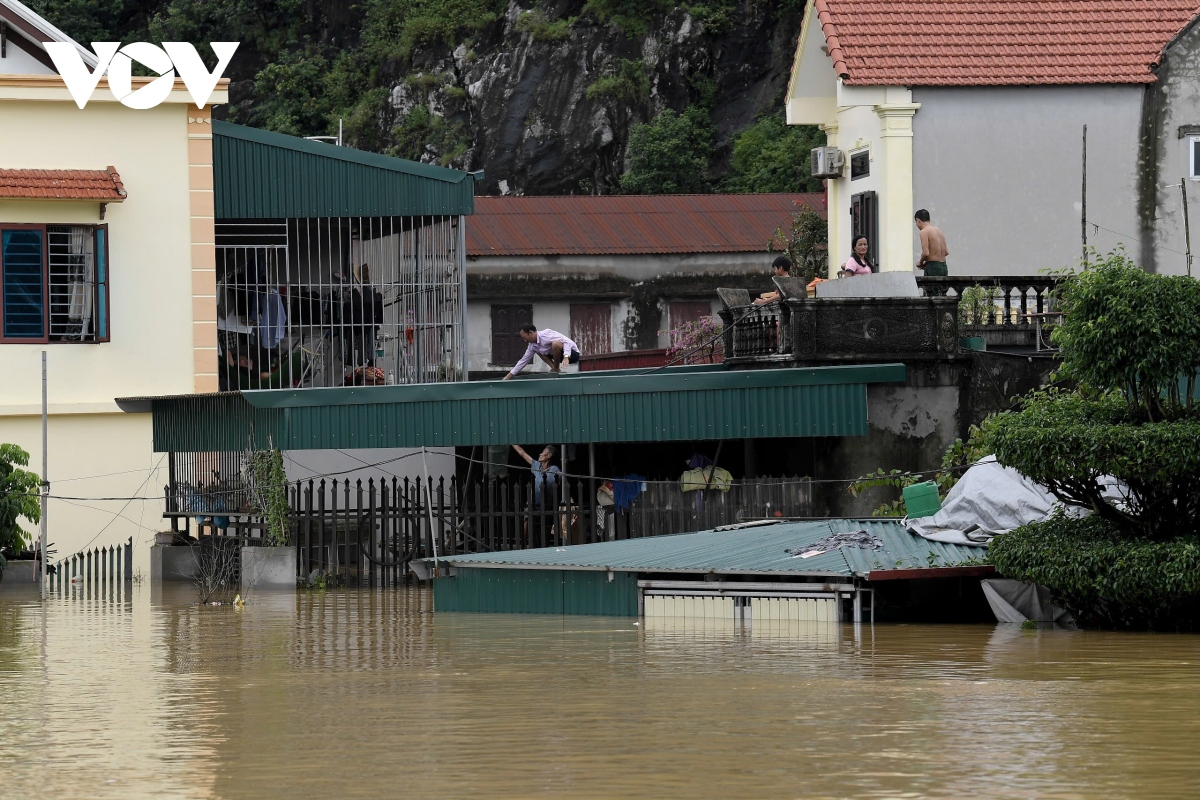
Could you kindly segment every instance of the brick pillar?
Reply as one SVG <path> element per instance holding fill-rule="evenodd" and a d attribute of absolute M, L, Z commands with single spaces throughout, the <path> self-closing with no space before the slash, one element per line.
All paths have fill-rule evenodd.
<path fill-rule="evenodd" d="M 198 393 L 218 391 L 217 359 L 215 230 L 211 104 L 203 109 L 193 106 L 187 107 L 187 116 L 191 233 L 191 263 L 193 304 L 194 390 Z"/>

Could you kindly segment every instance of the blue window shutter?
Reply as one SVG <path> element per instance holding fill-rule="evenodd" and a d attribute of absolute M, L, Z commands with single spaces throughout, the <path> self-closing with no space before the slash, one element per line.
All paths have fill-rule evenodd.
<path fill-rule="evenodd" d="M 107 263 L 107 251 L 106 228 L 97 228 L 95 232 L 95 267 L 97 299 L 96 306 L 97 328 L 97 340 L 107 340 L 109 335 L 108 330 Z"/>
<path fill-rule="evenodd" d="M 41 230 L 18 229 L 0 231 L 0 287 L 3 293 L 3 336 L 7 339 L 41 339 L 45 337 L 45 303 L 44 242 Z"/>

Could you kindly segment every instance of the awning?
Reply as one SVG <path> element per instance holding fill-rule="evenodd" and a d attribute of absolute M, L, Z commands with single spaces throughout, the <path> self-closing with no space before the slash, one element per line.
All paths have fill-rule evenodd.
<path fill-rule="evenodd" d="M 516 380 L 389 386 L 247 391 L 204 395 L 117 399 L 123 410 L 152 412 L 155 452 L 229 451 L 272 446 L 287 450 L 490 445 L 537 442 L 563 443 L 686 441 L 727 439 L 866 435 L 867 429 L 866 384 L 904 381 L 904 364 L 737 370 L 721 366 L 669 368 L 647 374 L 642 370 Z"/>
<path fill-rule="evenodd" d="M 474 176 L 469 173 L 213 120 L 213 141 L 215 209 L 216 219 L 258 219 L 399 216 L 453 216 L 473 214 Z"/>

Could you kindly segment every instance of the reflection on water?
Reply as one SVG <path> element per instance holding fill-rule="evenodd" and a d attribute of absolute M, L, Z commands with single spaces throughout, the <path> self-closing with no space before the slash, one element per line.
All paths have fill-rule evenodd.
<path fill-rule="evenodd" d="M 429 594 L 418 589 L 259 596 L 243 609 L 194 606 L 188 586 L 154 599 L 140 586 L 124 597 L 53 597 L 43 609 L 35 597 L 0 595 L 0 797 L 192 797 L 249 798 L 445 796 L 696 797 L 1200 797 L 1200 769 L 1194 752 L 1200 725 L 1200 637 L 1029 631 L 1009 627 L 833 626 L 814 623 L 775 623 L 744 630 L 715 623 L 686 627 L 655 619 L 644 629 L 632 619 L 431 614 Z"/>

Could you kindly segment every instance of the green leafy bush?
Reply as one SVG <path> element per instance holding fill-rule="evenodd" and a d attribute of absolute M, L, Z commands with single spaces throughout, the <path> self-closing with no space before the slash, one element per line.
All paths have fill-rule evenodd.
<path fill-rule="evenodd" d="M 1063 324 L 1053 333 L 1053 342 L 1059 347 L 1063 361 L 1061 375 L 1096 393 L 1119 392 L 1133 411 L 1149 420 L 1178 418 L 1194 409 L 1195 377 L 1200 368 L 1200 282 L 1186 276 L 1148 275 L 1117 250 L 1096 266 L 1066 278 L 1060 293 L 1059 308 L 1065 313 Z M 1185 388 L 1180 385 L 1180 376 L 1187 376 Z"/>
<path fill-rule="evenodd" d="M 667 0 L 588 0 L 583 8 L 584 12 L 592 15 L 604 23 L 620 28 L 629 37 L 644 35 L 648 31 L 652 24 L 672 9 L 674 5 Z"/>
<path fill-rule="evenodd" d="M 536 9 L 526 12 L 522 12 L 517 21 L 515 26 L 517 30 L 530 34 L 532 40 L 552 43 L 563 41 L 569 38 L 571 27 L 577 19 L 574 17 L 551 20 L 546 12 L 541 9 Z"/>
<path fill-rule="evenodd" d="M 823 192 L 823 180 L 811 178 L 809 172 L 810 152 L 813 148 L 825 145 L 825 135 L 815 126 L 788 126 L 783 111 L 762 117 L 753 125 L 743 130 L 734 138 L 731 157 L 731 173 L 721 182 L 720 191 L 753 193 L 770 192 Z"/>
<path fill-rule="evenodd" d="M 290 509 L 288 503 L 288 484 L 281 451 L 280 450 L 257 451 L 250 454 L 250 470 L 253 482 L 252 498 L 257 511 L 264 517 L 267 527 L 266 539 L 269 546 L 285 546 L 291 543 Z"/>
<path fill-rule="evenodd" d="M 1100 517 L 1070 518 L 1060 513 L 1045 522 L 1024 526 L 995 539 L 989 549 L 989 558 L 999 572 L 1009 578 L 1028 581 L 1049 587 L 1058 600 L 1084 625 L 1125 628 L 1196 628 L 1200 620 L 1200 538 L 1189 536 L 1163 541 L 1129 537 Z"/>
<path fill-rule="evenodd" d="M 1200 410 L 1194 402 L 1195 375 L 1200 366 L 1200 284 L 1189 278 L 1145 274 L 1117 251 L 1093 268 L 1067 278 L 1060 292 L 1060 307 L 1066 316 L 1052 337 L 1062 350 L 1060 376 L 1078 382 L 1077 390 L 1037 392 L 1026 398 L 1019 409 L 992 416 L 983 426 L 982 441 L 1002 462 L 1044 485 L 1066 503 L 1087 508 L 1128 535 L 1163 540 L 1200 530 Z M 1111 475 L 1127 486 L 1127 496 L 1118 501 L 1105 495 L 1097 480 Z"/>
<path fill-rule="evenodd" d="M 599 78 L 588 87 L 586 97 L 590 100 L 620 105 L 635 105 L 645 102 L 649 97 L 650 86 L 649 77 L 645 62 L 641 60 L 620 59 L 616 62 L 614 72 Z"/>
<path fill-rule="evenodd" d="M 32 539 L 32 535 L 21 527 L 20 520 L 24 519 L 35 525 L 41 521 L 40 497 L 41 479 L 37 474 L 21 468 L 28 465 L 29 459 L 28 453 L 15 444 L 2 443 L 0 447 L 0 575 L 4 567 L 4 551 L 14 555 L 26 549 Z"/>
<path fill-rule="evenodd" d="M 632 194 L 702 193 L 707 187 L 708 160 L 714 136 L 713 128 L 704 112 L 695 108 L 690 108 L 681 115 L 669 109 L 659 114 L 651 123 L 634 126 L 628 147 L 629 169 L 621 178 L 621 191 Z"/>
<path fill-rule="evenodd" d="M 432 146 L 438 155 L 438 163 L 445 166 L 464 153 L 470 147 L 470 141 L 461 122 L 447 120 L 443 117 L 433 114 L 424 106 L 417 105 L 413 108 L 393 131 L 395 144 L 387 150 L 390 155 L 420 161 L 428 146 Z"/>
<path fill-rule="evenodd" d="M 829 265 L 827 221 L 811 209 L 803 208 L 792 215 L 788 231 L 781 228 L 777 229 L 768 245 L 768 252 L 783 252 L 791 261 L 797 277 L 802 277 L 807 284 L 817 277 L 828 278 Z"/>

